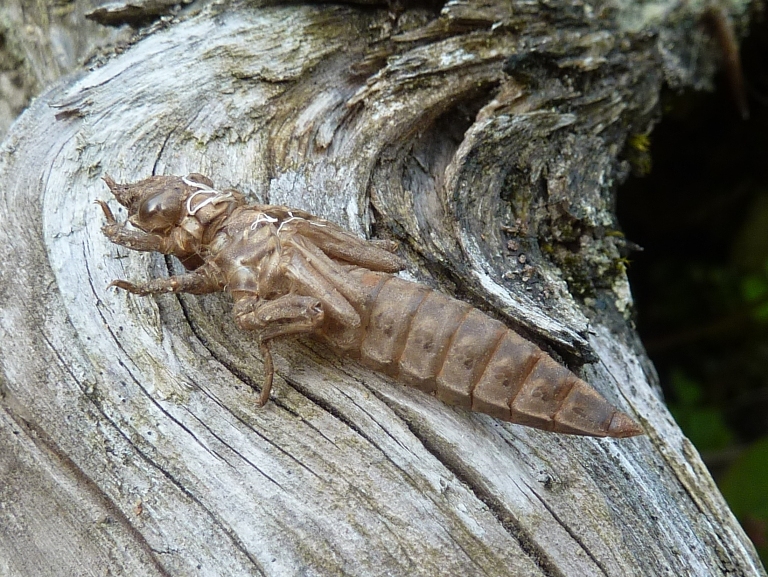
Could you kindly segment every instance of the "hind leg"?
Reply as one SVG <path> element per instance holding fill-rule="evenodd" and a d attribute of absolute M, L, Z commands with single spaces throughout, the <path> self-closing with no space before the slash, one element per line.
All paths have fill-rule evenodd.
<path fill-rule="evenodd" d="M 257 405 L 264 406 L 268 401 L 273 382 L 274 368 L 270 346 L 271 340 L 279 337 L 292 336 L 312 333 L 323 322 L 324 314 L 321 302 L 315 298 L 292 294 L 288 294 L 273 300 L 261 300 L 255 296 L 246 296 L 239 299 L 235 304 L 233 311 L 236 323 L 244 329 L 258 332 L 260 352 L 264 361 L 264 381 Z"/>
<path fill-rule="evenodd" d="M 313 244 L 326 254 L 329 258 L 372 270 L 393 273 L 405 268 L 406 264 L 395 252 L 398 247 L 397 243 L 385 240 L 366 240 L 331 223 L 318 223 L 301 219 L 296 219 L 285 224 L 281 235 L 281 239 L 299 235 Z"/>

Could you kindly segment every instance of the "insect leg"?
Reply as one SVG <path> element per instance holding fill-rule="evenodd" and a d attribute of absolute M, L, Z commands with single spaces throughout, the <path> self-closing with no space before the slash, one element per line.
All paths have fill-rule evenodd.
<path fill-rule="evenodd" d="M 111 210 L 104 201 L 98 200 L 95 202 L 100 205 L 108 222 L 102 228 L 102 232 L 111 242 L 134 250 L 147 252 L 156 251 L 165 254 L 172 252 L 172 245 L 169 238 L 154 234 L 147 233 L 139 230 L 133 230 L 126 228 L 125 224 L 117 222 Z"/>
<path fill-rule="evenodd" d="M 361 238 L 356 235 L 341 229 L 331 223 L 321 226 L 311 221 L 298 220 L 289 224 L 296 226 L 297 233 L 310 241 L 331 258 L 339 260 L 371 270 L 391 273 L 396 272 L 405 268 L 405 262 L 394 253 L 398 244 L 387 240 L 371 241 Z"/>
<path fill-rule="evenodd" d="M 188 274 L 176 275 L 165 278 L 155 279 L 142 283 L 136 284 L 121 280 L 112 281 L 107 287 L 113 286 L 141 296 L 166 293 L 176 293 L 205 294 L 219 291 L 223 289 L 223 285 L 210 269 L 203 266 Z"/>
<path fill-rule="evenodd" d="M 289 278 L 294 281 L 297 291 L 307 295 L 312 295 L 321 301 L 326 312 L 344 325 L 354 327 L 359 326 L 361 321 L 358 313 L 350 302 L 358 302 L 359 298 L 354 292 L 355 282 L 324 255 L 314 255 L 304 247 L 298 237 L 290 241 L 284 241 L 281 264 Z"/>
<path fill-rule="evenodd" d="M 311 297 L 289 294 L 273 300 L 260 300 L 255 296 L 246 296 L 236 302 L 233 311 L 236 323 L 243 329 L 258 331 L 260 351 L 264 362 L 264 382 L 257 404 L 260 408 L 268 402 L 274 375 L 274 367 L 270 347 L 270 340 L 281 337 L 311 333 L 323 322 L 324 314 L 321 301 Z"/>
<path fill-rule="evenodd" d="M 357 279 L 348 274 L 345 265 L 331 259 L 319 248 L 313 243 L 300 236 L 296 236 L 283 244 L 299 252 L 307 263 L 325 279 L 357 310 L 365 304 L 367 292 Z"/>
<path fill-rule="evenodd" d="M 274 376 L 274 366 L 269 341 L 260 341 L 259 345 L 260 351 L 264 364 L 264 380 L 261 392 L 257 401 L 257 407 L 262 407 L 268 402 L 273 384 Z"/>
<path fill-rule="evenodd" d="M 322 321 L 324 317 L 324 311 L 320 299 L 296 294 L 288 294 L 272 300 L 262 300 L 255 296 L 246 296 L 235 302 L 233 313 L 237 324 L 242 329 L 258 331 L 261 340 L 270 340 L 275 338 L 312 332 Z"/>
<path fill-rule="evenodd" d="M 395 241 L 383 239 L 368 239 L 366 242 L 380 249 L 390 253 L 396 254 L 399 248 L 399 243 Z M 405 268 L 405 262 L 401 261 L 402 268 Z"/>

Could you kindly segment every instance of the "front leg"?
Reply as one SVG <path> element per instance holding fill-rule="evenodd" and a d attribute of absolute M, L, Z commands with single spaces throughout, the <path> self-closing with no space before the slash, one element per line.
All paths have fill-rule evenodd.
<path fill-rule="evenodd" d="M 125 224 L 117 222 L 111 210 L 104 201 L 96 200 L 104 213 L 107 222 L 102 228 L 102 232 L 111 242 L 134 250 L 148 252 L 154 251 L 169 255 L 173 250 L 173 243 L 169 237 L 148 233 L 138 230 L 128 229 Z"/>
<path fill-rule="evenodd" d="M 108 288 L 113 286 L 141 296 L 145 296 L 154 294 L 175 293 L 206 294 L 223 290 L 224 285 L 212 269 L 204 265 L 191 273 L 163 278 L 155 279 L 142 283 L 136 284 L 123 280 L 116 280 L 109 283 Z"/>
<path fill-rule="evenodd" d="M 288 294 L 273 300 L 261 300 L 256 296 L 244 296 L 236 301 L 233 312 L 237 324 L 241 328 L 258 332 L 260 350 L 264 363 L 264 382 L 257 404 L 260 408 L 268 402 L 273 382 L 274 368 L 269 342 L 274 338 L 312 333 L 323 322 L 324 314 L 321 302 L 314 298 L 292 294 Z"/>

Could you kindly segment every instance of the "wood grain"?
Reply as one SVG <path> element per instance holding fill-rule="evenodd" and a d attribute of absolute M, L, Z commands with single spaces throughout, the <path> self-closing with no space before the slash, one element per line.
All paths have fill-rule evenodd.
<path fill-rule="evenodd" d="M 765 575 L 759 561 L 694 450 L 676 426 L 657 393 L 652 369 L 624 315 L 631 303 L 625 276 L 610 266 L 620 254 L 612 209 L 616 187 L 627 173 L 619 155 L 629 134 L 648 131 L 655 119 L 661 83 L 706 86 L 715 68 L 693 6 L 644 11 L 636 5 L 516 2 L 449 2 L 439 16 L 425 8 L 406 12 L 397 20 L 385 9 L 321 5 L 199 7 L 153 28 L 99 66 L 59 82 L 40 95 L 10 130 L 0 150 L 0 281 L 0 575 L 439 575 Z M 157 174 L 201 172 L 258 200 L 300 207 L 363 233 L 399 239 L 418 278 L 467 298 L 520 329 L 563 358 L 613 403 L 641 420 L 650 436 L 623 440 L 573 438 L 534 431 L 450 407 L 307 343 L 276 347 L 278 400 L 257 411 L 249 384 L 262 380 L 257 347 L 230 320 L 231 303 L 219 296 L 145 299 L 105 290 L 113 278 L 139 279 L 169 273 L 166 260 L 112 247 L 100 233 L 101 214 L 94 200 L 107 198 L 100 178 L 106 171 L 122 182 Z"/>

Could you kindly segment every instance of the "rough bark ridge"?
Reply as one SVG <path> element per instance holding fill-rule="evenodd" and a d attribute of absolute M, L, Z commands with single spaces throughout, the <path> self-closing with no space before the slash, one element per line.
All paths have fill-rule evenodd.
<path fill-rule="evenodd" d="M 4 136 L 12 122 L 29 103 L 32 98 L 60 77 L 80 68 L 84 59 L 93 55 L 94 51 L 120 41 L 126 42 L 131 35 L 127 27 L 117 28 L 108 28 L 86 20 L 85 16 L 98 4 L 99 0 L 63 0 L 59 2 L 38 2 L 34 0 L 4 0 L 0 5 L 0 137 Z"/>
<path fill-rule="evenodd" d="M 703 5 L 555 2 L 448 2 L 439 13 L 426 8 L 395 13 L 378 7 L 242 4 L 188 8 L 180 17 L 155 26 L 102 66 L 56 85 L 37 100 L 10 131 L 0 152 L 1 243 L 6 256 L 0 264 L 0 511 L 0 575 L 295 575 L 765 575 L 759 562 L 691 445 L 680 433 L 654 389 L 654 377 L 624 316 L 630 302 L 612 208 L 615 189 L 628 170 L 623 155 L 628 138 L 651 129 L 661 83 L 704 87 L 713 73 L 716 49 L 697 22 Z M 104 289 L 111 279 L 167 274 L 179 264 L 115 248 L 100 234 L 101 214 L 92 201 L 108 197 L 100 177 L 106 172 L 128 182 L 153 174 L 206 173 L 221 187 L 235 187 L 260 201 L 298 206 L 359 231 L 400 240 L 418 277 L 483 307 L 561 355 L 606 397 L 644 424 L 649 436 L 620 441 L 573 438 L 535 431 L 449 407 L 303 342 L 278 346 L 276 401 L 257 411 L 250 385 L 262 379 L 257 347 L 231 320 L 230 303 L 220 296 L 140 298 Z"/>

